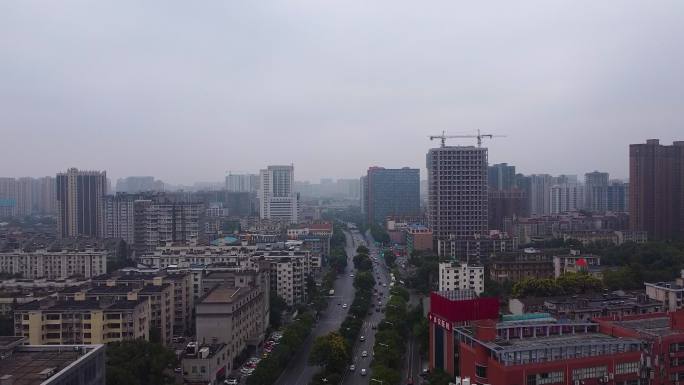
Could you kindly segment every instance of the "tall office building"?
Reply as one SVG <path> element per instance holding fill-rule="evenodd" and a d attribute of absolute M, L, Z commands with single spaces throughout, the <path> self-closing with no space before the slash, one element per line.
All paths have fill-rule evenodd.
<path fill-rule="evenodd" d="M 277 220 L 295 223 L 299 221 L 300 208 L 299 201 L 299 196 L 294 190 L 294 166 L 280 166 L 276 165 L 260 170 L 260 186 L 259 193 L 260 219 L 266 219 Z"/>
<path fill-rule="evenodd" d="M 368 185 L 367 176 L 361 176 L 359 182 L 360 198 L 360 202 L 361 212 L 363 215 L 367 215 L 367 197 Z"/>
<path fill-rule="evenodd" d="M 650 139 L 644 144 L 630 144 L 630 181 L 629 202 L 630 226 L 632 230 L 647 231 L 649 239 L 659 240 L 666 239 L 684 239 L 684 141 L 675 141 L 672 146 L 660 145 L 658 139 Z"/>
<path fill-rule="evenodd" d="M 585 173 L 585 208 L 590 211 L 595 212 L 605 212 L 607 209 L 609 173 L 595 171 L 590 173 Z"/>
<path fill-rule="evenodd" d="M 581 210 L 584 206 L 584 187 L 579 184 L 567 183 L 565 184 L 557 184 L 552 186 L 550 193 L 551 214 L 557 214 Z"/>
<path fill-rule="evenodd" d="M 74 167 L 65 172 L 57 174 L 56 185 L 58 208 L 58 236 L 63 237 L 69 237 L 82 235 L 100 237 L 104 236 L 104 220 L 103 199 L 107 192 L 107 183 L 106 172 L 94 171 L 80 171 Z"/>
<path fill-rule="evenodd" d="M 612 180 L 607 188 L 607 211 L 616 212 L 629 212 L 629 184 L 618 180 Z"/>
<path fill-rule="evenodd" d="M 495 190 L 510 190 L 516 187 L 516 177 L 515 166 L 510 166 L 506 163 L 499 164 L 496 164 L 488 167 L 488 186 L 490 191 Z"/>
<path fill-rule="evenodd" d="M 234 174 L 230 173 L 225 179 L 226 186 L 226 190 L 233 192 L 256 192 L 258 189 L 259 176 L 255 174 Z"/>
<path fill-rule="evenodd" d="M 370 167 L 367 172 L 367 196 L 365 200 L 367 206 L 366 211 L 366 219 L 369 223 L 375 223 L 384 222 L 386 218 L 390 216 L 399 217 L 415 217 L 420 215 L 420 173 L 419 169 L 413 169 L 406 167 L 399 169 L 387 169 L 380 167 Z"/>
<path fill-rule="evenodd" d="M 468 146 L 448 146 L 430 149 L 426 158 L 426 163 L 428 174 L 428 222 L 433 232 L 433 237 L 437 243 L 437 249 L 440 255 L 447 255 L 452 254 L 447 245 L 454 239 L 464 239 L 475 238 L 486 234 L 488 230 L 488 171 L 487 148 Z"/>

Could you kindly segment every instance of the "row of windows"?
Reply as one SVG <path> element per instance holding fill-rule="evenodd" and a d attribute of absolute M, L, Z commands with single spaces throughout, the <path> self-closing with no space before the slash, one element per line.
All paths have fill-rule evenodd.
<path fill-rule="evenodd" d="M 625 363 L 620 363 L 615 366 L 615 374 L 619 374 L 638 373 L 639 371 L 639 362 L 629 362 Z"/>
<path fill-rule="evenodd" d="M 549 384 L 564 383 L 564 371 L 559 371 L 555 372 L 540 373 L 527 376 L 527 385 L 540 385 Z"/>
<path fill-rule="evenodd" d="M 607 370 L 607 366 L 600 366 L 596 367 L 584 368 L 573 369 L 572 374 L 572 380 L 581 380 L 593 378 L 600 378 L 606 376 L 608 372 Z"/>

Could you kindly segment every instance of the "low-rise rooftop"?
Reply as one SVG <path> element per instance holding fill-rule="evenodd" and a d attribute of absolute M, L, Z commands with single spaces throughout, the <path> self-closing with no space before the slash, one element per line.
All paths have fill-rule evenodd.
<path fill-rule="evenodd" d="M 98 354 L 104 349 L 104 345 L 71 346 L 73 345 L 66 346 L 62 345 L 52 346 L 41 345 L 39 346 L 16 346 L 11 349 L 11 353 L 0 361 L 0 378 L 14 385 L 38 385 L 43 383 L 49 378 L 53 378 L 69 366 L 94 354 Z"/>

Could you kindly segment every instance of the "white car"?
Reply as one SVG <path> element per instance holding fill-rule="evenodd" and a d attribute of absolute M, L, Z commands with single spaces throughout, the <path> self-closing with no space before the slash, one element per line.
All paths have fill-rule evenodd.
<path fill-rule="evenodd" d="M 346 303 L 342 305 L 342 306 L 345 310 L 348 306 Z"/>
<path fill-rule="evenodd" d="M 351 364 L 353 365 L 350 365 L 349 370 L 351 371 L 355 371 L 355 365 Z"/>
<path fill-rule="evenodd" d="M 361 369 L 361 373 L 360 371 L 361 376 L 365 376 L 367 372 L 366 373 L 366 369 Z"/>
<path fill-rule="evenodd" d="M 368 355 L 367 351 L 364 350 L 361 355 L 363 356 L 361 357 L 367 357 Z"/>
<path fill-rule="evenodd" d="M 360 341 L 363 341 L 361 342 L 365 341 L 365 336 L 360 336 Z"/>
<path fill-rule="evenodd" d="M 348 275 L 353 278 L 356 276 L 353 274 Z"/>

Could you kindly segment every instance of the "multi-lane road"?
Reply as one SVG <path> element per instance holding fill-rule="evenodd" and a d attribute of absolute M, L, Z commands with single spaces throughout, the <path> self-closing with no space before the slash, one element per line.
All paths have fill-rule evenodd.
<path fill-rule="evenodd" d="M 370 366 L 372 359 L 375 340 L 375 330 L 372 326 L 376 326 L 384 319 L 384 313 L 375 311 L 378 307 L 378 301 L 381 301 L 382 307 L 386 306 L 389 297 L 390 281 L 389 271 L 382 258 L 380 258 L 378 250 L 370 238 L 367 240 L 359 233 L 355 231 L 354 236 L 359 244 L 365 244 L 369 249 L 371 258 L 375 258 L 378 262 L 373 264 L 373 273 L 376 280 L 376 286 L 377 292 L 381 294 L 379 297 L 374 294 L 373 300 L 375 305 L 371 310 L 371 315 L 365 318 L 360 335 L 364 336 L 364 341 L 357 341 L 353 349 L 352 358 L 352 363 L 355 367 L 354 371 L 347 371 L 342 383 L 345 385 L 369 384 L 370 380 L 373 376 Z M 366 369 L 366 376 L 361 375 L 362 369 Z M 367 352 L 367 357 L 362 357 L 363 350 Z"/>
<path fill-rule="evenodd" d="M 348 264 L 345 273 L 339 275 L 335 282 L 334 287 L 335 292 L 334 297 L 330 301 L 327 308 L 322 314 L 310 336 L 306 339 L 302 348 L 292 360 L 288 366 L 276 382 L 275 385 L 307 385 L 313 377 L 320 369 L 320 367 L 314 366 L 308 364 L 308 358 L 313 342 L 316 337 L 328 334 L 333 331 L 338 330 L 342 322 L 346 316 L 349 308 L 354 298 L 353 278 L 349 275 L 354 274 L 354 270 L 352 258 L 356 253 L 356 249 L 359 245 L 364 244 L 358 232 L 350 233 L 345 231 L 346 241 L 345 249 L 348 257 Z M 346 308 L 341 304 L 348 304 Z"/>

